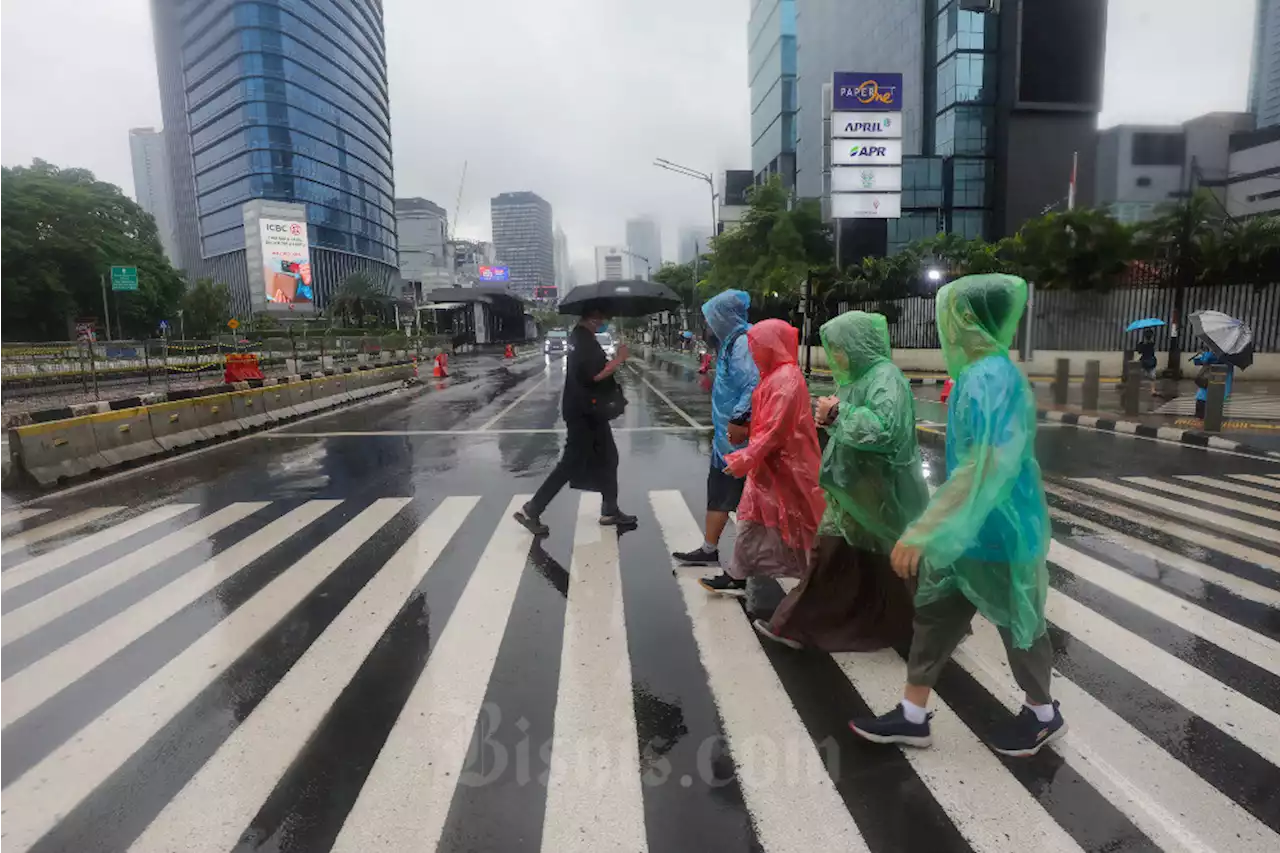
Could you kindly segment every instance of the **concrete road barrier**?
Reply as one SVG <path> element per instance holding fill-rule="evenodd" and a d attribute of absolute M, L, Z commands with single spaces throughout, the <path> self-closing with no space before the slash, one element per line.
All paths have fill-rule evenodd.
<path fill-rule="evenodd" d="M 60 479 L 78 476 L 107 467 L 109 463 L 97 450 L 92 421 L 93 414 L 51 422 L 17 427 L 10 430 L 11 451 L 14 455 L 15 467 L 26 472 L 41 485 L 53 485 Z"/>
<path fill-rule="evenodd" d="M 366 370 L 354 370 L 346 376 L 346 384 L 353 399 L 358 400 L 363 399 L 370 396 L 370 372 Z"/>
<path fill-rule="evenodd" d="M 303 416 L 319 408 L 314 404 L 312 383 L 308 380 L 304 380 L 299 376 L 292 376 L 284 387 L 287 391 L 289 402 L 294 411 L 296 416 Z"/>
<path fill-rule="evenodd" d="M 308 381 L 312 398 L 311 411 L 316 411 L 334 407 L 343 401 L 339 395 L 340 387 L 336 377 L 322 375 Z"/>
<path fill-rule="evenodd" d="M 231 404 L 233 417 L 237 420 L 243 430 L 248 431 L 260 428 L 269 423 L 270 419 L 264 398 L 265 394 L 264 389 L 250 389 L 234 392 L 229 395 Z"/>
<path fill-rule="evenodd" d="M 199 425 L 195 406 L 191 400 L 158 404 L 147 408 L 153 434 L 160 446 L 166 450 L 173 450 L 210 440 L 210 436 Z"/>
<path fill-rule="evenodd" d="M 190 400 L 195 410 L 196 422 L 202 431 L 212 440 L 241 432 L 244 428 L 236 417 L 231 394 L 209 396 Z"/>
<path fill-rule="evenodd" d="M 95 415 L 90 418 L 97 450 L 109 465 L 118 465 L 164 453 L 164 448 L 155 440 L 147 407 L 135 407 Z"/>
<path fill-rule="evenodd" d="M 274 423 L 289 421 L 296 417 L 297 413 L 291 404 L 287 387 L 281 384 L 263 386 L 263 399 L 269 420 Z"/>

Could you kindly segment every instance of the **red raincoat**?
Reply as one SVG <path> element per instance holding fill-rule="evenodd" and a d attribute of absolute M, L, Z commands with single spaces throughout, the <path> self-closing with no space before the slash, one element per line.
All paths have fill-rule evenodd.
<path fill-rule="evenodd" d="M 819 481 L 821 455 L 807 385 L 798 364 L 798 330 L 784 321 L 773 319 L 757 323 L 747 332 L 748 344 L 762 377 L 753 395 L 749 446 L 725 457 L 730 474 L 748 477 L 738 511 L 739 519 L 779 530 L 784 543 L 807 553 L 812 547 L 825 504 Z"/>

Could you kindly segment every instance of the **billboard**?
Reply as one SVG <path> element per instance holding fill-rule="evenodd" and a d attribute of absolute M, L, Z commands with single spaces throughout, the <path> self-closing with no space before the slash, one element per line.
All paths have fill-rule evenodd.
<path fill-rule="evenodd" d="M 480 265 L 478 269 L 478 273 L 480 281 L 487 282 L 506 282 L 510 280 L 509 268 L 505 266 Z"/>
<path fill-rule="evenodd" d="M 901 193 L 832 193 L 831 198 L 831 217 L 839 219 L 878 219 L 901 218 Z"/>
<path fill-rule="evenodd" d="M 881 112 L 901 112 L 903 100 L 903 74 L 897 73 L 834 72 L 832 94 L 833 100 L 832 107 L 834 111 Z"/>
<path fill-rule="evenodd" d="M 831 114 L 831 134 L 833 139 L 846 138 L 902 138 L 903 134 L 901 114 L 892 112 L 864 112 L 836 111 Z"/>
<path fill-rule="evenodd" d="M 302 221 L 264 218 L 258 221 L 263 263 L 266 298 L 271 308 L 299 306 L 313 307 L 315 300 L 306 223 Z"/>
<path fill-rule="evenodd" d="M 900 192 L 902 188 L 902 171 L 899 167 L 881 166 L 867 166 L 858 168 L 846 168 L 832 169 L 830 173 L 830 193 L 863 192 Z"/>
<path fill-rule="evenodd" d="M 868 165 L 899 166 L 902 162 L 902 141 L 893 139 L 865 140 L 833 140 L 831 144 L 832 166 L 859 166 Z"/>

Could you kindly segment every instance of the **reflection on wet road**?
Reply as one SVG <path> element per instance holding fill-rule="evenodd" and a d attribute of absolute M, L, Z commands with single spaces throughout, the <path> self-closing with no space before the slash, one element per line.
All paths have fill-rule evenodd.
<path fill-rule="evenodd" d="M 1054 690 L 1073 729 L 1031 761 L 1000 760 L 982 740 L 1021 700 L 993 627 L 979 620 L 939 682 L 934 748 L 906 753 L 854 739 L 845 721 L 893 707 L 905 673 L 899 653 L 825 655 L 762 645 L 748 618 L 769 613 L 784 592 L 777 582 L 754 583 L 744 604 L 705 598 L 691 569 L 672 570 L 669 553 L 699 541 L 710 431 L 709 378 L 663 359 L 635 359 L 621 375 L 631 404 L 616 423 L 623 508 L 641 518 L 638 530 L 620 533 L 596 526 L 599 497 L 565 491 L 544 515 L 553 533 L 538 544 L 509 517 L 554 465 L 562 444 L 563 361 L 533 358 L 456 377 L 54 495 L 5 506 L 2 587 L 4 849 L 8 851 L 484 851 L 1145 850 L 1280 850 L 1280 463 L 1069 427 L 1041 429 L 1037 441 L 1054 523 L 1048 611 L 1055 654 Z M 940 434 L 920 432 L 930 482 L 946 476 Z M 918 417 L 940 425 L 946 411 L 924 399 Z"/>

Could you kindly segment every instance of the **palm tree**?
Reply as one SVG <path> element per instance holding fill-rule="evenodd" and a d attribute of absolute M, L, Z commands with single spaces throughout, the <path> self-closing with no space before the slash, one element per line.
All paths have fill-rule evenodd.
<path fill-rule="evenodd" d="M 385 293 L 381 292 L 368 274 L 356 271 L 347 277 L 329 307 L 331 314 L 341 317 L 344 327 L 350 327 L 350 320 L 354 316 L 358 325 L 363 325 L 366 315 L 373 314 L 378 322 L 382 321 L 389 298 Z"/>

